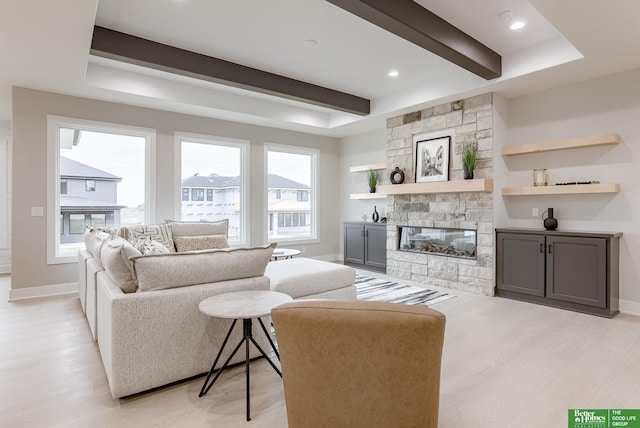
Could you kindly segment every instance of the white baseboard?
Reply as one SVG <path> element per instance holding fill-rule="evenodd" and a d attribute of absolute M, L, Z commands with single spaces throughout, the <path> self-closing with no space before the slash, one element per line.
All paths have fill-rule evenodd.
<path fill-rule="evenodd" d="M 620 300 L 619 303 L 619 308 L 620 312 L 626 314 L 631 315 L 640 316 L 640 302 L 631 301 L 627 300 Z"/>
<path fill-rule="evenodd" d="M 72 283 L 58 284 L 52 285 L 13 289 L 9 290 L 9 302 L 13 301 L 60 295 L 78 293 L 78 285 L 77 281 Z"/>
<path fill-rule="evenodd" d="M 338 254 L 330 254 L 332 255 L 315 256 L 309 257 L 317 260 L 333 262 L 333 261 L 342 260 L 339 256 Z M 301 257 L 306 257 L 304 256 L 303 256 Z"/>

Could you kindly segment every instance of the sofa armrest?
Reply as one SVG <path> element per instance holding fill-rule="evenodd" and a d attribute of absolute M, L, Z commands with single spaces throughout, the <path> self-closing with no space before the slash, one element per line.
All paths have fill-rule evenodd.
<path fill-rule="evenodd" d="M 250 290 L 269 290 L 269 279 L 263 276 L 139 293 L 125 293 L 104 273 L 98 276 L 98 342 L 113 397 L 122 397 L 204 373 L 208 370 L 231 324 L 231 320 L 208 317 L 199 311 L 198 304 L 207 297 L 227 292 Z M 239 342 L 243 329 L 236 327 L 229 343 Z M 232 362 L 244 361 L 244 353 L 238 353 Z M 265 335 L 256 329 L 255 336 L 258 341 Z M 228 346 L 223 355 L 229 356 L 233 348 Z M 269 345 L 262 341 L 260 345 L 267 349 Z"/>

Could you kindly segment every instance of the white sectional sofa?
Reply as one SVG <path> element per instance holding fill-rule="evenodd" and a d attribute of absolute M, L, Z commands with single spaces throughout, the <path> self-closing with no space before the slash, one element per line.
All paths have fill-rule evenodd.
<path fill-rule="evenodd" d="M 118 398 L 145 391 L 207 372 L 229 328 L 231 321 L 204 316 L 198 309 L 199 303 L 207 297 L 233 291 L 277 289 L 298 298 L 322 298 L 355 299 L 354 272 L 350 267 L 304 258 L 269 262 L 275 245 L 251 248 L 215 249 L 142 255 L 124 238 L 96 230 L 89 230 L 85 236 L 86 250 L 80 250 L 79 293 L 91 331 L 98 344 L 113 398 Z M 205 224 L 198 223 L 189 231 L 189 224 L 173 224 L 179 233 L 196 233 L 194 240 L 204 235 L 217 234 L 216 225 L 226 234 L 226 222 Z M 258 326 L 253 335 L 265 351 L 270 346 Z M 238 343 L 241 338 L 241 328 L 236 327 L 229 343 Z M 244 353 L 238 353 L 232 363 L 244 361 Z M 234 347 L 228 346 L 221 358 L 226 358 Z M 260 354 L 252 347 L 252 358 Z M 274 280 L 265 275 L 265 270 L 269 271 Z"/>

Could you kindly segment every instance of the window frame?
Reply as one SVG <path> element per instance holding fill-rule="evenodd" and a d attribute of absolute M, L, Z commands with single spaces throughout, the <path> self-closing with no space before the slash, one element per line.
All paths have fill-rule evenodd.
<path fill-rule="evenodd" d="M 105 133 L 145 138 L 145 224 L 155 223 L 156 211 L 156 184 L 155 180 L 156 174 L 156 130 L 152 128 L 147 128 L 121 124 L 52 115 L 47 115 L 47 122 L 47 264 L 77 263 L 78 258 L 77 254 L 60 254 L 60 176 L 59 172 L 60 144 L 60 128 L 66 128 Z"/>
<path fill-rule="evenodd" d="M 248 245 L 250 238 L 250 219 L 249 215 L 250 211 L 249 185 L 250 181 L 250 141 L 248 140 L 203 134 L 183 132 L 175 132 L 174 137 L 174 182 L 177 196 L 174 208 L 174 219 L 182 219 L 181 206 L 182 202 L 181 198 L 182 164 L 182 142 L 231 147 L 240 149 L 240 208 L 239 212 L 240 216 L 240 231 L 239 240 L 229 241 L 230 247 L 244 247 Z M 206 191 L 204 200 L 206 201 Z"/>
<path fill-rule="evenodd" d="M 319 209 L 318 205 L 320 190 L 319 170 L 320 166 L 320 150 L 314 148 L 281 144 L 275 143 L 264 142 L 263 147 L 264 171 L 263 212 L 263 218 L 266 218 L 263 229 L 264 233 L 263 240 L 270 243 L 275 242 L 282 244 L 289 244 L 294 245 L 312 243 L 319 243 L 320 229 Z M 269 237 L 268 184 L 269 165 L 268 160 L 268 156 L 269 152 L 276 152 L 310 156 L 310 173 L 311 183 L 307 192 L 310 205 L 310 209 L 309 213 L 313 221 L 310 222 L 310 235 L 305 237 L 297 238 L 277 238 Z M 286 223 L 286 214 L 285 216 L 285 225 Z"/>

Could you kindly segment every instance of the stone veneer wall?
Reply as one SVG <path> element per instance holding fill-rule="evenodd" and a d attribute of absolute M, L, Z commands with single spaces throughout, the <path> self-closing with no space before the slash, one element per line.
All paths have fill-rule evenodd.
<path fill-rule="evenodd" d="M 494 238 L 492 193 L 480 192 L 462 193 L 441 193 L 389 196 L 387 200 L 387 275 L 437 286 L 462 290 L 484 295 L 494 295 Z M 387 124 L 387 157 L 388 173 L 398 166 L 405 172 L 405 183 L 414 183 L 415 165 L 413 135 L 453 130 L 456 134 L 450 148 L 449 163 L 449 180 L 463 180 L 463 173 L 460 153 L 464 143 L 477 142 L 479 150 L 475 178 L 493 178 L 493 112 L 492 93 L 444 104 L 388 119 Z M 398 226 L 447 227 L 477 230 L 477 259 L 473 260 L 398 251 Z"/>

